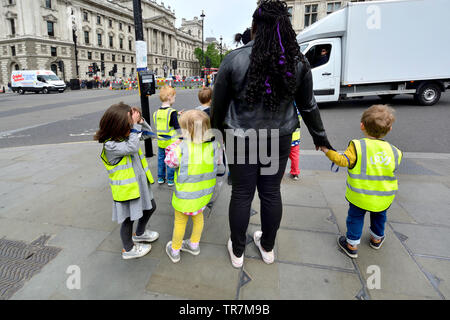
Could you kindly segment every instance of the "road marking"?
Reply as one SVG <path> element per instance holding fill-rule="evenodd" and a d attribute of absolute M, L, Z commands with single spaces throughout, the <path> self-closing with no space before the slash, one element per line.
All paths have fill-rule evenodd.
<path fill-rule="evenodd" d="M 42 126 L 44 126 L 52 123 L 54 122 L 46 122 L 48 123 L 43 123 L 31 126 L 21 128 L 8 131 L 0 132 L 0 138 L 4 138 L 12 135 L 13 134 L 18 132 L 27 130 Z"/>

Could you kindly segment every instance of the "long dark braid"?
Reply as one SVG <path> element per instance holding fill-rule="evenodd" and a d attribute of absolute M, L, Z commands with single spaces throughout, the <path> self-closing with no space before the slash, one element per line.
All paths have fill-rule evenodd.
<path fill-rule="evenodd" d="M 277 0 L 263 0 L 253 15 L 253 26 L 256 30 L 255 39 L 250 59 L 250 65 L 248 75 L 248 82 L 246 96 L 246 100 L 250 107 L 263 99 L 264 104 L 270 111 L 277 112 L 281 100 L 294 95 L 296 86 L 296 81 L 295 74 L 299 60 L 305 61 L 300 51 L 295 32 L 292 27 L 288 10 L 285 2 Z"/>

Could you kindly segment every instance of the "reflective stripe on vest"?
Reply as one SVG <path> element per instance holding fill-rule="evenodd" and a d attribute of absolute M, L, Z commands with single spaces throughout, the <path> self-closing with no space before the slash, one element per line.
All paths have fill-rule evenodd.
<path fill-rule="evenodd" d="M 115 165 L 110 165 L 106 157 L 105 149 L 103 149 L 101 156 L 102 161 L 108 173 L 110 181 L 110 185 L 114 201 L 126 201 L 139 198 L 140 194 L 139 184 L 138 184 L 132 164 L 132 159 L 130 155 L 123 157 L 120 162 Z M 154 183 L 154 180 L 148 166 L 147 161 L 141 149 L 138 150 L 139 157 L 147 178 L 150 183 Z"/>
<path fill-rule="evenodd" d="M 346 198 L 351 203 L 365 210 L 373 212 L 380 212 L 386 210 L 392 203 L 398 189 L 398 183 L 394 173 L 398 167 L 401 160 L 401 152 L 395 147 L 384 141 L 369 139 L 353 140 L 357 156 L 357 161 L 354 168 L 348 170 Z"/>
<path fill-rule="evenodd" d="M 157 133 L 159 137 L 158 142 L 158 148 L 166 148 L 174 142 L 176 141 L 177 137 L 177 131 L 172 127 L 170 127 L 171 114 L 177 110 L 170 108 L 165 109 L 160 109 L 153 113 L 153 119 L 156 126 Z M 169 136 L 174 138 L 167 140 L 167 137 L 162 136 Z"/>
<path fill-rule="evenodd" d="M 218 152 L 218 146 L 217 142 L 198 144 L 182 141 L 176 150 L 180 163 L 178 170 L 175 173 L 175 191 L 173 195 L 172 202 L 173 207 L 178 211 L 183 212 L 194 212 L 199 210 L 208 204 L 212 197 L 216 183 Z"/>

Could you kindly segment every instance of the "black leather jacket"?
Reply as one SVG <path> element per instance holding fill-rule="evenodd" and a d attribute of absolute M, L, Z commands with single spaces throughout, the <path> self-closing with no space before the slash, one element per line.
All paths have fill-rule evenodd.
<path fill-rule="evenodd" d="M 211 110 L 211 123 L 213 128 L 221 130 L 228 129 L 241 129 L 245 130 L 252 129 L 280 129 L 280 136 L 291 135 L 299 126 L 298 116 L 294 106 L 294 100 L 316 146 L 325 146 L 329 149 L 333 149 L 329 143 L 313 93 L 313 85 L 310 64 L 299 62 L 296 74 L 297 86 L 295 97 L 290 97 L 280 102 L 279 112 L 272 112 L 264 107 L 262 102 L 258 103 L 252 109 L 248 108 L 245 98 L 247 83 L 247 76 L 252 48 L 254 42 L 252 41 L 246 45 L 235 50 L 226 56 L 221 65 L 215 80 Z"/>

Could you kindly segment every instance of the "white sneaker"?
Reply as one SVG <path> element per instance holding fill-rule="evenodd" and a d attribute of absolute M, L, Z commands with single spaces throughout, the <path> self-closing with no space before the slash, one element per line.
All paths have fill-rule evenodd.
<path fill-rule="evenodd" d="M 140 236 L 138 236 L 134 233 L 132 237 L 132 240 L 135 242 L 152 242 L 156 241 L 159 237 L 159 233 L 155 231 L 145 230 L 145 232 Z"/>
<path fill-rule="evenodd" d="M 149 244 L 140 244 L 138 243 L 133 246 L 132 250 L 131 250 L 127 252 L 123 249 L 122 254 L 122 258 L 126 260 L 129 259 L 133 259 L 142 257 L 149 253 L 151 249 L 151 245 Z"/>
<path fill-rule="evenodd" d="M 180 252 L 177 253 L 179 254 L 174 254 L 172 250 L 172 241 L 169 241 L 166 245 L 166 253 L 172 261 L 174 263 L 178 263 L 180 260 Z"/>
<path fill-rule="evenodd" d="M 234 255 L 232 247 L 232 242 L 230 238 L 227 245 L 228 251 L 230 255 L 232 266 L 236 268 L 241 268 L 243 265 L 244 255 L 243 255 L 240 257 L 239 258 Z"/>
<path fill-rule="evenodd" d="M 266 252 L 262 247 L 261 245 L 261 241 L 262 231 L 256 231 L 253 236 L 253 239 L 260 252 L 264 262 L 267 264 L 271 264 L 275 261 L 274 252 L 272 249 L 270 252 Z"/>

